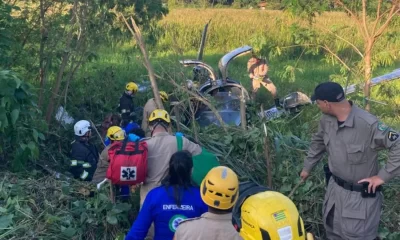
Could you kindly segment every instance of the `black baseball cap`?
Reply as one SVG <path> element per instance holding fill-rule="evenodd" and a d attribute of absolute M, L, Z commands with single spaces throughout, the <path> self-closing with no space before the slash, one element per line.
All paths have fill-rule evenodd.
<path fill-rule="evenodd" d="M 333 82 L 325 82 L 320 84 L 315 88 L 314 93 L 311 98 L 312 101 L 320 100 L 324 101 L 333 102 L 340 102 L 345 99 L 345 94 L 343 89 L 342 86 L 337 83 Z"/>

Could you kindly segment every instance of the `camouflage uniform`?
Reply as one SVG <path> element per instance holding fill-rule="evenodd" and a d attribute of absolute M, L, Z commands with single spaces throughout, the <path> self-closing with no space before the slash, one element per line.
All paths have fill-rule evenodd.
<path fill-rule="evenodd" d="M 255 94 L 261 86 L 262 85 L 271 93 L 274 98 L 278 97 L 277 96 L 277 91 L 276 87 L 272 81 L 269 78 L 267 74 L 269 68 L 265 60 L 263 59 L 258 59 L 254 57 L 253 57 L 251 58 L 250 58 L 247 64 L 247 68 L 249 75 L 249 76 L 252 80 L 252 85 L 253 95 L 256 95 Z"/>

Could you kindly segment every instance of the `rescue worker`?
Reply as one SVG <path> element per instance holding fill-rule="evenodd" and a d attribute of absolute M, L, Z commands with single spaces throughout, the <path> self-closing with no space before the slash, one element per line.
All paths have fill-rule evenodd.
<path fill-rule="evenodd" d="M 324 152 L 328 152 L 328 165 L 324 166 L 327 176 L 327 187 L 323 207 L 323 221 L 328 239 L 372 240 L 377 238 L 383 200 L 382 185 L 400 174 L 400 145 L 399 134 L 378 120 L 377 117 L 358 107 L 350 101 L 346 100 L 344 90 L 339 84 L 332 82 L 325 82 L 316 87 L 312 98 L 317 104 L 323 115 L 319 122 L 318 131 L 313 135 L 308 154 L 304 162 L 304 167 L 300 175 L 305 181 L 314 167 L 321 159 Z M 377 161 L 378 151 L 384 149 L 389 149 L 389 161 L 380 169 Z"/>
<path fill-rule="evenodd" d="M 110 140 L 110 144 L 107 145 L 101 153 L 100 156 L 98 165 L 93 177 L 92 182 L 96 184 L 102 181 L 106 178 L 106 173 L 109 166 L 110 162 L 108 154 L 108 151 L 112 144 L 116 141 L 121 141 L 125 139 L 125 133 L 121 127 L 117 126 L 111 126 L 107 131 L 106 137 Z"/>
<path fill-rule="evenodd" d="M 147 142 L 148 150 L 147 177 L 140 189 L 140 205 L 142 205 L 149 191 L 150 191 L 156 187 L 160 186 L 162 178 L 164 177 L 168 170 L 169 162 L 171 157 L 178 149 L 177 141 L 176 137 L 170 134 L 169 130 L 171 122 L 170 116 L 167 111 L 160 109 L 156 109 L 149 115 L 149 126 L 151 133 L 151 137 L 143 140 Z M 190 141 L 186 138 L 182 136 L 183 144 L 182 150 L 188 151 L 193 155 L 197 155 L 202 152 L 202 148 L 197 144 Z M 153 235 L 153 229 L 150 228 L 148 237 L 151 239 Z"/>
<path fill-rule="evenodd" d="M 143 139 L 147 142 L 148 148 L 148 156 L 147 177 L 145 182 L 141 187 L 140 193 L 141 203 L 142 204 L 148 192 L 161 184 L 161 180 L 168 169 L 168 164 L 171 157 L 177 150 L 177 138 L 168 132 L 171 121 L 170 116 L 167 111 L 160 109 L 156 109 L 149 115 L 149 127 L 151 131 L 151 137 Z M 193 155 L 197 155 L 201 153 L 202 149 L 199 145 L 190 141 L 186 138 L 182 136 L 183 142 L 183 146 L 182 150 L 187 150 Z"/>
<path fill-rule="evenodd" d="M 248 74 L 252 81 L 252 96 L 253 100 L 255 99 L 256 95 L 256 94 L 261 86 L 262 85 L 269 91 L 274 99 L 274 100 L 276 107 L 280 107 L 280 103 L 276 87 L 274 84 L 267 75 L 269 67 L 265 59 L 260 59 L 262 58 L 257 57 L 255 53 L 252 53 L 252 57 L 248 60 L 247 66 Z"/>
<path fill-rule="evenodd" d="M 154 98 L 150 98 L 146 103 L 144 106 L 143 110 L 143 114 L 141 127 L 145 132 L 147 137 L 151 136 L 148 130 L 148 123 L 150 115 L 156 108 L 157 110 L 157 106 Z M 160 97 L 163 103 L 167 103 L 169 99 L 168 94 L 164 91 L 159 91 Z"/>
<path fill-rule="evenodd" d="M 75 139 L 72 143 L 71 153 L 70 154 L 71 158 L 70 163 L 70 167 L 69 171 L 71 172 L 75 179 L 79 179 L 83 181 L 91 181 L 94 173 L 97 167 L 99 156 L 98 149 L 88 141 L 91 136 L 91 127 L 90 123 L 86 120 L 79 120 L 74 126 Z"/>
<path fill-rule="evenodd" d="M 138 89 L 138 85 L 134 82 L 130 82 L 126 84 L 125 90 L 119 101 L 118 110 L 120 112 L 122 120 L 121 126 L 124 127 L 131 121 L 134 121 L 134 111 L 133 96 L 137 93 Z"/>
<path fill-rule="evenodd" d="M 179 225 L 174 236 L 174 240 L 228 240 L 240 240 L 242 239 L 239 234 L 232 225 L 232 209 L 238 199 L 239 191 L 239 184 L 237 174 L 229 168 L 224 166 L 219 166 L 210 170 L 202 182 L 200 188 L 201 197 L 208 206 L 208 212 L 203 214 L 197 218 L 183 220 Z"/>
<path fill-rule="evenodd" d="M 294 203 L 289 198 L 282 194 L 271 190 L 266 187 L 262 186 L 250 181 L 248 182 L 240 183 L 239 190 L 239 198 L 233 209 L 233 216 L 232 221 L 236 229 L 244 240 L 269 240 L 274 239 L 313 240 L 312 234 L 308 233 L 306 239 L 306 234 L 303 221 Z"/>
<path fill-rule="evenodd" d="M 155 240 L 172 240 L 175 231 L 180 221 L 189 218 L 197 217 L 206 212 L 207 212 L 207 207 L 200 197 L 199 187 L 192 186 L 191 175 L 193 167 L 193 162 L 191 154 L 187 151 L 179 151 L 173 154 L 169 162 L 169 166 L 168 173 L 162 181 L 162 185 L 150 191 L 135 221 L 125 239 L 126 240 L 143 240 L 153 221 L 155 224 Z"/>

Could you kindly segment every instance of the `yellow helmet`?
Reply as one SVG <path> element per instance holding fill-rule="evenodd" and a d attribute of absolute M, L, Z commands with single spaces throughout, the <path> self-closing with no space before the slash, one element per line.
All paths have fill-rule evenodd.
<path fill-rule="evenodd" d="M 271 191 L 265 191 L 253 195 L 247 198 L 244 202 L 241 208 L 241 222 L 240 235 L 245 240 L 279 239 L 284 238 L 296 240 L 306 240 L 306 234 L 303 221 L 299 215 L 297 208 L 289 198 L 279 192 Z M 307 239 L 312 239 L 309 234 Z"/>
<path fill-rule="evenodd" d="M 205 177 L 202 182 L 200 188 L 201 193 L 201 197 L 204 203 L 213 208 L 223 210 L 227 210 L 233 207 L 236 202 L 238 198 L 238 191 L 239 185 L 238 178 L 235 172 L 229 168 L 224 166 L 219 166 L 211 169 Z"/>
<path fill-rule="evenodd" d="M 164 91 L 159 91 L 160 97 L 163 102 L 167 102 L 169 99 L 168 94 Z"/>
<path fill-rule="evenodd" d="M 115 126 L 111 126 L 107 131 L 107 137 L 111 140 L 115 141 L 124 140 L 125 138 L 125 133 L 121 127 Z"/>
<path fill-rule="evenodd" d="M 149 122 L 157 121 L 161 121 L 161 120 L 166 122 L 169 123 L 171 122 L 170 117 L 170 116 L 167 111 L 160 109 L 156 109 L 151 113 L 149 118 Z"/>
<path fill-rule="evenodd" d="M 138 90 L 138 86 L 137 84 L 133 82 L 130 82 L 126 84 L 126 90 L 129 91 L 133 91 L 131 92 L 136 93 Z"/>

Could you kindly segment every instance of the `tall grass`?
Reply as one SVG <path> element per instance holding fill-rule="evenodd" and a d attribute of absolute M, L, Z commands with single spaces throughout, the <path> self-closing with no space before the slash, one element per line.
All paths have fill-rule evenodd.
<path fill-rule="evenodd" d="M 207 47 L 216 51 L 220 51 L 225 52 L 241 45 L 253 43 L 260 37 L 266 38 L 271 44 L 282 43 L 289 45 L 293 43 L 289 28 L 293 23 L 297 23 L 301 26 L 308 27 L 308 22 L 290 14 L 275 10 L 250 10 L 228 9 L 177 9 L 170 12 L 160 23 L 161 27 L 165 30 L 165 36 L 158 41 L 160 50 L 169 50 L 173 45 L 173 49 L 179 49 L 185 52 L 195 49 L 199 46 L 200 36 L 204 25 L 208 20 L 212 19 L 208 32 Z M 356 32 L 352 24 L 343 13 L 333 12 L 327 12 L 317 18 L 315 26 L 318 29 L 323 29 L 333 26 L 348 26 L 343 30 L 352 35 Z"/>

